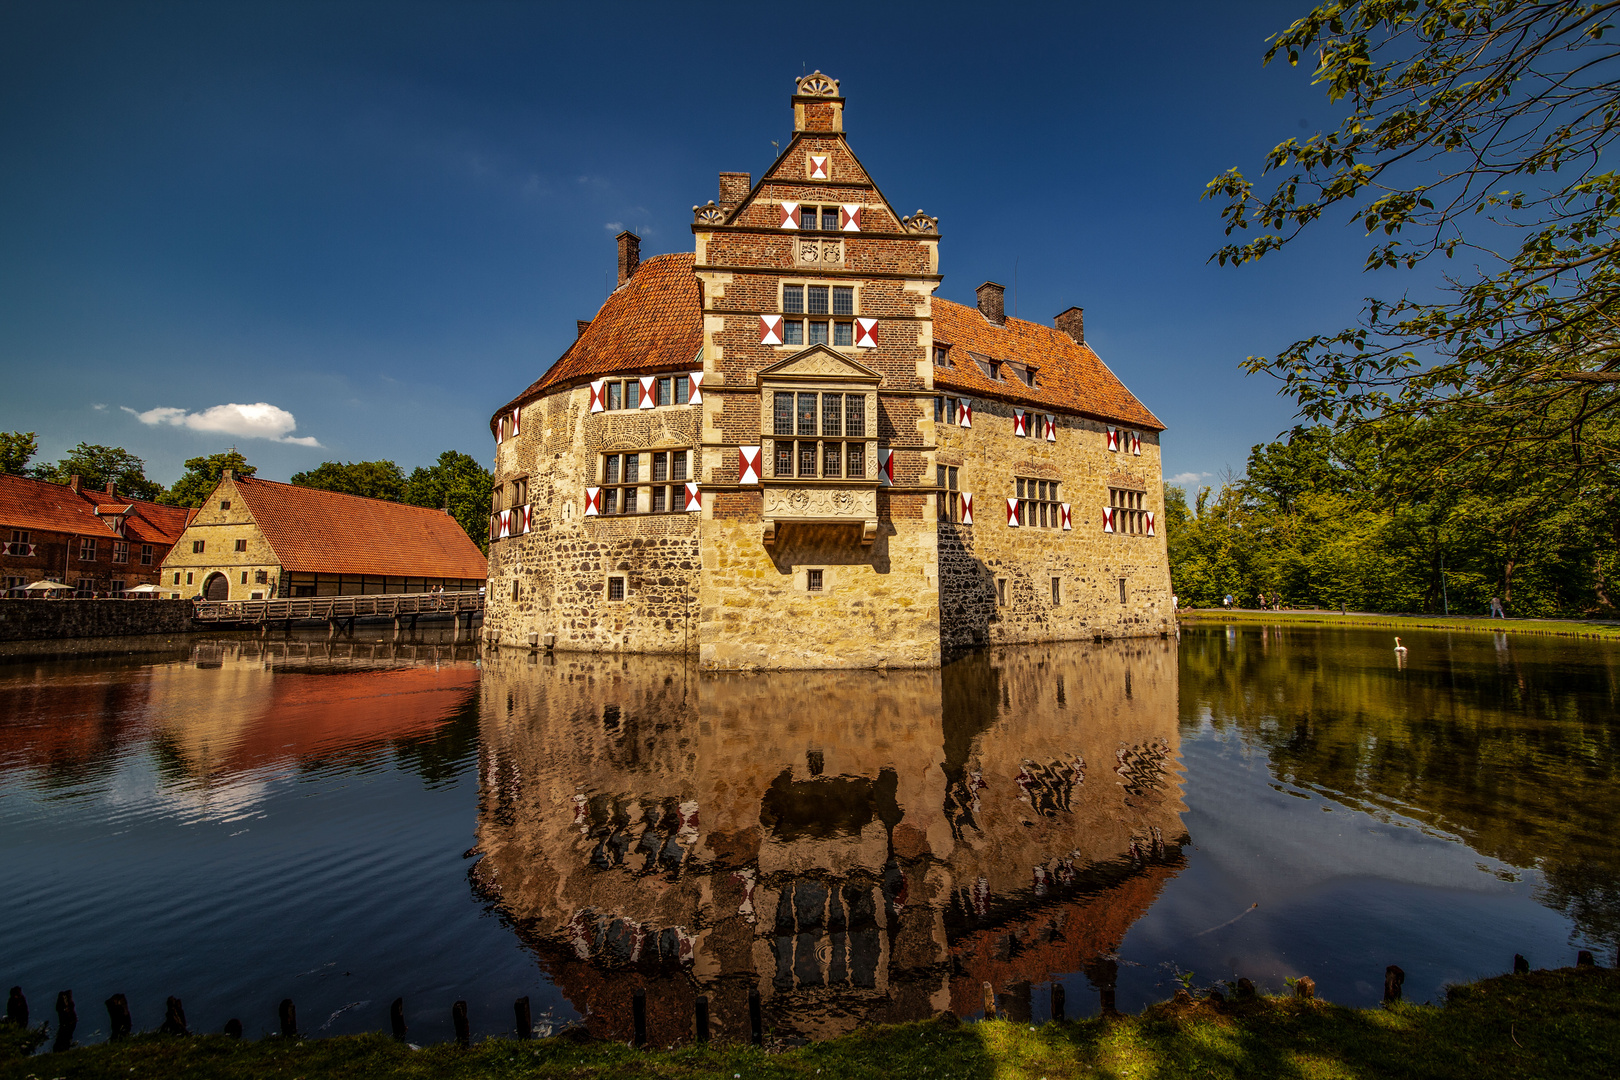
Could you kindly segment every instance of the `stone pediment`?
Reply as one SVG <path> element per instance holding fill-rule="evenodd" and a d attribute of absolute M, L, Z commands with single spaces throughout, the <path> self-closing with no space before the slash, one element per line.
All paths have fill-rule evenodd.
<path fill-rule="evenodd" d="M 859 382 L 877 384 L 883 380 L 880 373 L 841 354 L 828 346 L 818 344 L 809 347 L 762 370 L 757 377 L 760 382 L 775 381 Z"/>

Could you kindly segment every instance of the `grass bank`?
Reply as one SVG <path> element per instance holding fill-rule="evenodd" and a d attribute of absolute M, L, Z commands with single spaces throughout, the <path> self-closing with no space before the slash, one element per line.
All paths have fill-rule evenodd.
<path fill-rule="evenodd" d="M 906 1080 L 948 1080 L 1082 1077 L 1131 1078 L 1367 1078 L 1613 1077 L 1620 1048 L 1620 977 L 1614 970 L 1586 968 L 1508 975 L 1453 989 L 1447 1003 L 1358 1010 L 1276 997 L 1243 1002 L 1168 1002 L 1134 1016 L 1047 1024 L 1037 1028 L 1005 1021 L 969 1024 L 941 1020 L 861 1030 L 840 1039 L 776 1053 L 731 1044 L 642 1052 L 618 1044 L 579 1043 L 563 1037 L 528 1043 L 496 1038 L 463 1051 L 449 1045 L 412 1050 L 381 1035 L 296 1041 L 273 1038 L 252 1042 L 217 1036 L 182 1038 L 151 1035 L 49 1055 L 0 1060 L 0 1078 L 141 1080 L 145 1078 L 359 1080 L 375 1077 L 438 1078 L 610 1077 L 829 1080 L 900 1077 Z M 7 1045 L 15 1048 L 18 1029 L 11 1027 Z"/>
<path fill-rule="evenodd" d="M 1620 641 L 1620 625 L 1578 620 L 1524 619 L 1497 619 L 1345 612 L 1320 610 L 1288 611 L 1232 610 L 1214 609 L 1182 609 L 1178 614 L 1183 623 L 1247 623 L 1271 625 L 1296 624 L 1359 627 L 1385 627 L 1400 630 L 1418 629 L 1596 638 Z"/>

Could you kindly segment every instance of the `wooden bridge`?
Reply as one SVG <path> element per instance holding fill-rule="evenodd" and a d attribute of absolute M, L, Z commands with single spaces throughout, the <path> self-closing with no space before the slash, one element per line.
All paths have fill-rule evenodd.
<path fill-rule="evenodd" d="M 485 601 L 482 591 L 439 592 L 393 593 L 239 601 L 196 601 L 193 617 L 196 622 L 205 624 L 267 627 L 273 623 L 326 622 L 334 634 L 341 623 L 351 632 L 356 618 L 393 618 L 396 631 L 406 618 L 413 630 L 419 618 L 454 618 L 456 637 L 460 637 L 463 619 L 470 635 L 474 618 L 484 611 Z"/>

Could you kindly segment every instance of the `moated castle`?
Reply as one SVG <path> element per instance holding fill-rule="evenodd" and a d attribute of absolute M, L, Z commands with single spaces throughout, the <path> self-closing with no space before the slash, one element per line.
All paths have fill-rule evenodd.
<path fill-rule="evenodd" d="M 974 308 L 933 297 L 941 281 L 938 218 L 896 213 L 846 143 L 839 83 L 816 72 L 796 84 L 793 139 L 757 184 L 745 173 L 720 173 L 718 200 L 694 208 L 694 251 L 640 259 L 638 237 L 619 235 L 619 285 L 560 360 L 491 419 L 497 447 L 485 634 L 497 644 L 591 651 L 694 652 L 705 669 L 938 666 L 943 655 L 972 645 L 1157 635 L 1173 626 L 1162 510 L 1159 423 L 1086 343 L 1080 307 L 1058 314 L 1052 327 L 1005 316 L 1000 284 L 981 284 Z"/>

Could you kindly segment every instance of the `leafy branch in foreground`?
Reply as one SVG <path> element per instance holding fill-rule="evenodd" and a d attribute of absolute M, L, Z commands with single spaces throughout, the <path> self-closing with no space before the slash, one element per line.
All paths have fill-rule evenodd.
<path fill-rule="evenodd" d="M 1253 228 L 1261 235 L 1223 247 L 1211 259 L 1238 266 L 1282 249 L 1331 211 L 1376 237 L 1364 267 L 1413 269 L 1438 254 L 1459 262 L 1433 298 L 1368 299 L 1358 326 L 1297 341 L 1274 357 L 1250 356 L 1244 367 L 1279 377 L 1305 419 L 1348 427 L 1388 418 L 1417 418 L 1442 412 L 1502 449 L 1503 462 L 1559 445 L 1558 460 L 1576 467 L 1620 459 L 1615 425 L 1592 423 L 1620 409 L 1620 178 L 1604 154 L 1620 130 L 1620 47 L 1613 22 L 1620 0 L 1348 0 L 1320 5 L 1271 40 L 1265 59 L 1316 57 L 1314 81 L 1350 110 L 1338 129 L 1301 142 L 1290 138 L 1269 152 L 1264 172 L 1276 180 L 1262 192 L 1236 168 L 1210 181 L 1203 197 L 1220 202 L 1228 236 Z"/>

